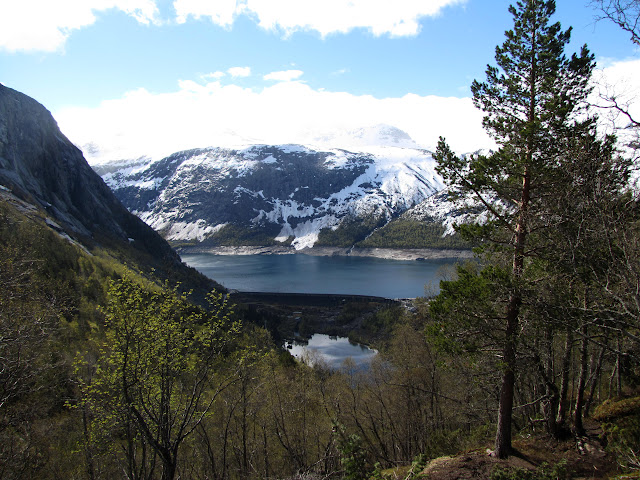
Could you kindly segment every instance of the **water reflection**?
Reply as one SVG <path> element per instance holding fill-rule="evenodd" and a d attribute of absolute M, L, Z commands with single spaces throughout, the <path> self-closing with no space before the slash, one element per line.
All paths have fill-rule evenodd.
<path fill-rule="evenodd" d="M 313 334 L 308 343 L 296 342 L 289 342 L 286 346 L 294 357 L 298 359 L 309 358 L 312 364 L 316 357 L 332 368 L 340 368 L 347 358 L 351 358 L 354 363 L 357 367 L 367 367 L 377 352 L 377 351 L 366 346 L 349 342 L 349 338 L 343 337 L 339 337 L 322 334 Z"/>

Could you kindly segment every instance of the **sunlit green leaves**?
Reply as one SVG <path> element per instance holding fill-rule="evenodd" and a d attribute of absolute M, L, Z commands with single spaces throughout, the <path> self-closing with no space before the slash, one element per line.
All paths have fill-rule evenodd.
<path fill-rule="evenodd" d="M 179 447 L 209 412 L 220 385 L 214 382 L 216 367 L 223 362 L 231 344 L 240 335 L 240 324 L 234 317 L 227 298 L 215 292 L 207 296 L 211 307 L 206 309 L 194 305 L 175 288 L 148 289 L 126 275 L 120 280 L 111 282 L 108 293 L 108 302 L 104 309 L 107 326 L 106 340 L 93 377 L 82 382 L 84 404 L 91 412 L 94 437 L 104 439 L 105 434 L 123 438 L 126 448 L 125 462 L 133 477 L 138 468 L 147 468 L 144 452 L 148 448 L 161 459 L 163 478 L 173 478 L 177 464 Z"/>

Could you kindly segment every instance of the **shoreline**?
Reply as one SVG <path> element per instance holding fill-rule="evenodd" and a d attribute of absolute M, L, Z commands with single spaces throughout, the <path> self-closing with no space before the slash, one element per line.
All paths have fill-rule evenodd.
<path fill-rule="evenodd" d="M 368 257 L 395 260 L 407 260 L 418 261 L 450 258 L 465 259 L 473 258 L 473 252 L 469 250 L 439 249 L 432 248 L 424 249 L 365 248 L 317 247 L 298 250 L 288 246 L 226 246 L 218 247 L 185 246 L 175 248 L 180 255 L 188 254 L 236 255 L 281 255 L 300 254 L 316 256 L 341 256 Z"/>

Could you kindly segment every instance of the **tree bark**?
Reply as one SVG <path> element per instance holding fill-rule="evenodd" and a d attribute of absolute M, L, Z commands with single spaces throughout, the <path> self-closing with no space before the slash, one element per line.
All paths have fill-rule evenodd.
<path fill-rule="evenodd" d="M 522 301 L 519 282 L 524 268 L 524 253 L 527 236 L 527 217 L 530 198 L 530 174 L 528 165 L 532 154 L 531 138 L 527 155 L 528 163 L 524 171 L 521 197 L 520 214 L 515 230 L 516 234 L 512 269 L 515 285 L 507 306 L 505 340 L 503 352 L 503 375 L 500 396 L 498 420 L 494 455 L 499 458 L 508 458 L 512 449 L 511 441 L 512 429 L 512 417 L 515 381 L 516 354 L 520 308 Z"/>
<path fill-rule="evenodd" d="M 558 409 L 556 423 L 559 429 L 565 425 L 566 418 L 566 414 L 568 403 L 567 399 L 569 387 L 569 378 L 571 362 L 571 357 L 573 341 L 573 332 L 571 325 L 567 325 L 565 347 L 562 364 L 561 384 Z"/>
<path fill-rule="evenodd" d="M 505 343 L 503 351 L 503 355 L 504 369 L 500 394 L 498 420 L 494 455 L 498 458 L 507 458 L 510 454 L 512 450 L 512 445 L 511 441 L 512 433 L 512 419 L 515 379 L 516 343 L 519 310 L 521 302 L 520 296 L 516 293 L 510 298 L 507 314 L 507 325 Z"/>
<path fill-rule="evenodd" d="M 547 399 L 543 409 L 546 420 L 547 430 L 551 436 L 558 439 L 559 433 L 558 425 L 556 419 L 556 414 L 558 409 L 559 395 L 558 389 L 554 382 L 554 357 L 553 344 L 554 330 L 550 325 L 545 328 L 545 341 L 547 349 L 547 359 L 544 378 L 545 384 L 545 392 Z"/>
<path fill-rule="evenodd" d="M 600 376 L 602 365 L 603 360 L 605 352 L 605 347 L 602 347 L 599 354 L 595 368 L 593 372 L 593 380 L 590 388 L 590 392 L 584 407 L 584 416 L 587 417 L 589 416 L 589 412 L 595 393 L 597 387 L 599 383 Z"/>
<path fill-rule="evenodd" d="M 587 374 L 588 360 L 588 340 L 587 335 L 588 331 L 586 323 L 581 328 L 581 333 L 582 337 L 580 355 L 580 371 L 578 381 L 574 414 L 574 424 L 575 434 L 580 436 L 584 435 L 583 417 L 584 395 Z"/>

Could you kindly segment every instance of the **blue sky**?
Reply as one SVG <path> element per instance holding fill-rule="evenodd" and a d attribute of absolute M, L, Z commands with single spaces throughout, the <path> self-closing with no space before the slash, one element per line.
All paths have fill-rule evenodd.
<path fill-rule="evenodd" d="M 469 86 L 474 78 L 482 81 L 487 63 L 493 64 L 495 45 L 503 43 L 504 31 L 513 25 L 505 0 L 56 0 L 0 0 L 0 82 L 36 98 L 53 112 L 65 134 L 80 146 L 93 143 L 93 150 L 84 149 L 88 157 L 104 160 L 143 155 L 161 156 L 183 148 L 253 142 L 275 143 L 312 141 L 319 134 L 385 122 L 402 128 L 421 144 L 432 149 L 439 135 L 445 135 L 459 151 L 483 147 L 490 143 L 480 128 L 481 114 L 471 107 Z M 622 81 L 630 96 L 639 90 L 631 79 L 640 78 L 640 60 L 626 33 L 606 21 L 595 22 L 596 13 L 587 0 L 559 0 L 555 19 L 574 30 L 568 54 L 586 42 L 613 83 Z"/>

